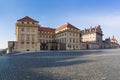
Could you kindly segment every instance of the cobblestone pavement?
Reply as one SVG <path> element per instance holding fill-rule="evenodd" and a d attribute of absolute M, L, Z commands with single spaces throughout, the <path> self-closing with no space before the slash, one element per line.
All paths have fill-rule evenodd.
<path fill-rule="evenodd" d="M 0 57 L 0 80 L 120 80 L 120 49 L 108 49 L 104 50 L 100 49 L 102 50 L 97 50 L 79 51 L 53 51 L 47 52 L 49 51 L 38 52 L 34 52 L 23 54 L 15 54 L 17 55 L 12 54 L 1 56 Z"/>

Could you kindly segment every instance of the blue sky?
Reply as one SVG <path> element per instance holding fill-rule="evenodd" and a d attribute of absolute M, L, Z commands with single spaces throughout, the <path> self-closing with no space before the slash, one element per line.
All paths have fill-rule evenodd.
<path fill-rule="evenodd" d="M 111 37 L 114 35 L 120 42 L 120 4 L 120 0 L 0 0 L 0 48 L 6 48 L 7 46 L 7 42 L 15 40 L 15 26 L 16 20 L 17 20 L 24 17 L 25 16 L 29 16 L 34 19 L 38 20 L 40 25 L 47 27 L 50 27 L 55 28 L 59 26 L 65 24 L 63 23 L 69 22 L 74 25 L 80 29 L 88 28 L 91 26 L 101 25 L 104 35 L 104 39 L 107 37 Z"/>

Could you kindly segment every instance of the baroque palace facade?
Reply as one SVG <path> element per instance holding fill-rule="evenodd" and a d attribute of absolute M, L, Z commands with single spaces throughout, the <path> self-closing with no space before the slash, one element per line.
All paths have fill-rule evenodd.
<path fill-rule="evenodd" d="M 103 33 L 101 28 L 100 25 L 96 26 L 93 29 L 92 27 L 88 29 L 81 30 L 73 25 L 69 23 L 67 23 L 63 25 L 56 28 L 41 27 L 43 26 L 39 25 L 39 22 L 27 16 L 21 19 L 17 20 L 16 25 L 15 33 L 16 35 L 16 41 L 9 41 L 8 43 L 8 47 L 9 51 L 15 50 L 16 51 L 31 51 L 48 50 L 72 50 L 89 49 L 95 49 L 102 48 L 102 41 Z"/>

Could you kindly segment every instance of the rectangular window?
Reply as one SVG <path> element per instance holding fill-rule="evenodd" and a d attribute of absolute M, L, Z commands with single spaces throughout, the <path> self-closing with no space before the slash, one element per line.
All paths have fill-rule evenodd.
<path fill-rule="evenodd" d="M 30 28 L 25 29 L 28 31 L 26 32 L 30 32 Z"/>
<path fill-rule="evenodd" d="M 66 37 L 66 32 L 65 35 Z"/>
<path fill-rule="evenodd" d="M 24 42 L 21 42 L 21 44 L 24 44 Z"/>
<path fill-rule="evenodd" d="M 73 49 L 75 49 L 75 46 L 73 44 Z"/>
<path fill-rule="evenodd" d="M 31 43 L 34 44 L 34 42 Z"/>
<path fill-rule="evenodd" d="M 70 39 L 70 44 L 71 42 L 71 37 Z"/>
<path fill-rule="evenodd" d="M 24 34 L 21 34 L 21 41 L 24 41 L 25 37 L 24 38 Z"/>
<path fill-rule="evenodd" d="M 73 43 L 75 43 L 75 39 L 73 39 Z"/>
<path fill-rule="evenodd" d="M 76 45 L 76 48 L 78 48 L 78 45 Z"/>
<path fill-rule="evenodd" d="M 29 42 L 26 43 L 29 44 Z"/>
<path fill-rule="evenodd" d="M 42 41 L 40 40 L 39 40 L 40 42 Z"/>
<path fill-rule="evenodd" d="M 74 32 L 73 35 L 74 37 Z"/>
<path fill-rule="evenodd" d="M 21 28 L 21 31 L 24 31 L 24 28 Z"/>
<path fill-rule="evenodd" d="M 42 37 L 40 34 L 40 39 Z"/>
<path fill-rule="evenodd" d="M 76 43 L 78 43 L 78 39 L 76 39 Z"/>
<path fill-rule="evenodd" d="M 42 30 L 41 33 L 44 33 Z"/>
<path fill-rule="evenodd" d="M 21 23 L 24 24 L 24 22 Z"/>
<path fill-rule="evenodd" d="M 33 28 L 30 29 L 32 30 L 30 31 L 35 32 L 35 29 Z"/>
<path fill-rule="evenodd" d="M 27 35 L 27 41 L 31 40 L 30 39 L 30 35 L 28 33 Z"/>
<path fill-rule="evenodd" d="M 78 34 L 76 34 L 76 37 L 78 37 Z"/>
<path fill-rule="evenodd" d="M 34 48 L 34 46 L 31 47 Z"/>
<path fill-rule="evenodd" d="M 33 42 L 35 38 L 33 37 L 36 35 L 32 34 L 32 40 Z"/>
<path fill-rule="evenodd" d="M 68 46 L 71 48 L 71 45 Z"/>
<path fill-rule="evenodd" d="M 66 42 L 66 37 L 65 39 L 65 44 Z"/>

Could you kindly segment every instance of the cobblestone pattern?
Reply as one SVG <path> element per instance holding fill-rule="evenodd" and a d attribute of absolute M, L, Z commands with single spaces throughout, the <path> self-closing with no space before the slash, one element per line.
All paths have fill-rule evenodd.
<path fill-rule="evenodd" d="M 113 49 L 111 50 L 99 50 L 81 51 L 64 51 L 60 52 L 56 51 L 48 52 L 41 52 L 31 53 L 16 55 L 12 54 L 3 56 L 0 56 L 0 80 L 120 80 L 120 50 L 118 49 Z"/>

